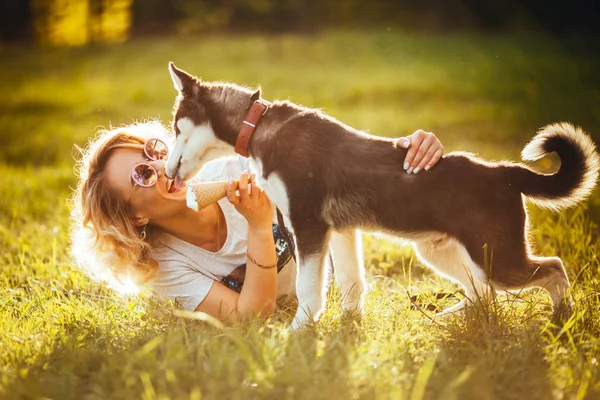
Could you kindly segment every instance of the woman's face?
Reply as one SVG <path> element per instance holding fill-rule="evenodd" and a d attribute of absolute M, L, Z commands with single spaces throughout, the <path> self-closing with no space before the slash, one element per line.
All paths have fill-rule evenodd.
<path fill-rule="evenodd" d="M 130 204 L 135 225 L 140 225 L 170 217 L 185 208 L 186 189 L 172 193 L 167 192 L 168 179 L 164 176 L 165 161 L 161 160 L 156 161 L 147 159 L 144 155 L 142 145 L 140 145 L 139 150 L 126 148 L 116 149 L 107 161 L 106 170 L 106 177 L 110 185 Z M 133 183 L 132 176 L 132 170 L 135 165 L 142 162 L 152 165 L 156 170 L 158 174 L 157 182 L 152 187 L 142 187 Z"/>

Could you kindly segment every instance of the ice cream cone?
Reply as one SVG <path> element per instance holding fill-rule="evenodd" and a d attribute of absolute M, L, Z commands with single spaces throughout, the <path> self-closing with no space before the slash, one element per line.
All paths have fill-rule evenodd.
<path fill-rule="evenodd" d="M 196 204 L 194 204 L 188 200 L 188 207 L 189 207 L 198 211 L 216 202 L 226 196 L 228 182 L 224 181 L 217 181 L 214 182 L 188 183 L 188 198 L 190 193 L 193 194 Z"/>

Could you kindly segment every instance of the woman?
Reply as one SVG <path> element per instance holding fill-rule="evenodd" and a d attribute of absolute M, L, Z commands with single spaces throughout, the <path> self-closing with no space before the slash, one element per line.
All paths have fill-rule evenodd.
<path fill-rule="evenodd" d="M 197 176 L 200 181 L 229 180 L 227 198 L 197 212 L 189 208 L 185 190 L 172 192 L 166 189 L 171 186 L 163 172 L 168 152 L 167 144 L 172 141 L 169 133 L 156 121 L 104 131 L 83 150 L 79 165 L 79 176 L 72 214 L 72 252 L 78 264 L 92 274 L 124 289 L 129 285 L 147 284 L 155 291 L 177 302 L 186 310 L 205 312 L 220 319 L 241 319 L 256 315 L 269 316 L 274 310 L 277 302 L 295 295 L 296 266 L 291 255 L 293 251 L 283 238 L 282 229 L 276 225 L 273 207 L 265 193 L 255 186 L 253 176 L 248 176 L 246 159 L 240 156 L 215 160 L 207 164 Z M 399 139 L 398 144 L 409 149 L 404 166 L 409 174 L 432 168 L 443 155 L 443 147 L 433 134 L 419 130 L 408 137 Z"/>

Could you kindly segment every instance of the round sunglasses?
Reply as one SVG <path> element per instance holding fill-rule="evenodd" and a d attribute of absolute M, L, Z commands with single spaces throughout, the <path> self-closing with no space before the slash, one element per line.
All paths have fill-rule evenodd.
<path fill-rule="evenodd" d="M 158 181 L 158 171 L 150 164 L 143 162 L 135 165 L 132 169 L 131 176 L 134 183 L 139 186 L 147 188 L 153 186 Z M 143 148 L 143 152 L 147 159 L 152 161 L 165 160 L 168 158 L 168 147 L 165 142 L 157 138 L 151 138 L 144 143 Z"/>

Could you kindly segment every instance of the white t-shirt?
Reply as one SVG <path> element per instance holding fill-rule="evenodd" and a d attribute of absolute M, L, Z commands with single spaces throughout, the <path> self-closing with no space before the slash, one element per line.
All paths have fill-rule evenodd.
<path fill-rule="evenodd" d="M 245 275 L 248 224 L 245 219 L 225 197 L 217 203 L 224 213 L 227 229 L 227 237 L 225 243 L 218 252 L 211 252 L 177 238 L 165 232 L 160 232 L 153 250 L 153 257 L 159 264 L 158 275 L 147 283 L 154 291 L 175 301 L 188 311 L 194 311 L 209 292 L 214 282 L 218 281 L 239 292 Z M 274 216 L 273 232 L 278 260 L 278 282 L 277 295 L 278 299 L 295 296 L 295 287 L 297 268 Z M 230 178 L 238 179 L 242 172 L 248 169 L 248 160 L 240 156 L 217 159 L 207 163 L 195 178 L 200 181 L 225 181 Z"/>

